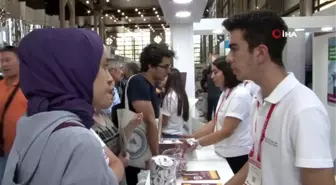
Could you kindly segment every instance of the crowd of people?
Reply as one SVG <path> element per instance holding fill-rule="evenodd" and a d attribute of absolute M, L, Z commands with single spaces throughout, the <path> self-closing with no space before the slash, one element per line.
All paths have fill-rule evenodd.
<path fill-rule="evenodd" d="M 0 81 L 0 172 L 3 185 L 25 184 L 34 185 L 118 185 L 137 185 L 139 171 L 148 169 L 150 158 L 144 159 L 146 166 L 130 165 L 131 160 L 141 160 L 132 156 L 138 153 L 124 147 L 131 143 L 136 147 L 138 141 L 133 136 L 134 131 L 143 126 L 147 145 L 151 156 L 159 155 L 159 138 L 194 138 L 193 144 L 185 143 L 185 147 L 202 147 L 213 145 L 216 153 L 226 159 L 234 175 L 225 185 L 271 185 L 334 185 L 333 161 L 335 160 L 334 149 L 330 141 L 330 123 L 325 107 L 312 90 L 298 82 L 293 73 L 287 73 L 282 58 L 282 53 L 286 43 L 286 38 L 273 38 L 271 33 L 273 29 L 288 30 L 284 20 L 274 12 L 257 10 L 249 13 L 237 14 L 225 20 L 222 25 L 230 32 L 230 53 L 226 56 L 218 56 L 213 59 L 206 74 L 207 89 L 211 86 L 219 92 L 210 97 L 211 106 L 208 110 L 208 123 L 194 133 L 185 134 L 183 126 L 190 118 L 190 107 L 180 71 L 172 67 L 172 60 L 175 56 L 175 52 L 169 49 L 167 45 L 154 43 L 145 47 L 140 56 L 140 65 L 133 62 L 121 65 L 110 60 L 103 42 L 95 32 L 86 29 L 68 28 L 64 29 L 58 28 L 34 30 L 22 39 L 18 47 L 8 46 L 0 50 L 0 65 L 5 78 Z M 124 117 L 118 117 L 118 113 L 125 109 L 134 113 L 124 128 L 121 123 Z M 157 124 L 160 117 L 162 125 Z"/>

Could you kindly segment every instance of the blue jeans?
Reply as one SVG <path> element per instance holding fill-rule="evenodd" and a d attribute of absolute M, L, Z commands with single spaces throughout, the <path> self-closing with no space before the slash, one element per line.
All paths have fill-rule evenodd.
<path fill-rule="evenodd" d="M 8 156 L 4 156 L 6 157 L 0 157 L 0 185 L 2 181 L 2 180 L 5 170 L 7 160 Z"/>

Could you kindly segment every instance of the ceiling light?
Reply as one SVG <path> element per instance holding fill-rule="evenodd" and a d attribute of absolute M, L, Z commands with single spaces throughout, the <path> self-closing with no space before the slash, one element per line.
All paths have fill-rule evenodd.
<path fill-rule="evenodd" d="M 323 31 L 330 31 L 334 29 L 331 27 L 324 27 L 320 30 Z"/>
<path fill-rule="evenodd" d="M 186 11 L 182 11 L 178 12 L 174 15 L 177 17 L 186 18 L 184 17 L 188 17 L 192 14 L 190 12 Z"/>
<path fill-rule="evenodd" d="M 153 7 L 153 11 L 157 10 L 155 9 L 157 8 Z"/>
<path fill-rule="evenodd" d="M 192 0 L 173 0 L 175 3 L 180 4 L 186 4 L 192 2 Z"/>
<path fill-rule="evenodd" d="M 220 29 L 216 30 L 213 30 L 214 35 L 215 34 L 218 34 L 223 33 L 223 30 L 218 30 Z"/>
<path fill-rule="evenodd" d="M 89 1 L 87 0 L 86 3 L 87 4 L 89 4 Z"/>
<path fill-rule="evenodd" d="M 105 14 L 106 18 L 108 15 L 109 14 Z"/>
<path fill-rule="evenodd" d="M 157 17 L 160 17 L 158 14 Z"/>
<path fill-rule="evenodd" d="M 120 9 L 118 9 L 117 12 L 120 13 Z"/>
<path fill-rule="evenodd" d="M 294 30 L 300 32 L 298 31 L 302 31 L 306 30 L 302 28 L 298 28 Z"/>
<path fill-rule="evenodd" d="M 123 11 L 122 14 L 123 15 L 124 15 Z"/>
<path fill-rule="evenodd" d="M 158 20 L 161 20 L 161 18 L 158 18 Z"/>
<path fill-rule="evenodd" d="M 128 16 L 125 16 L 126 19 L 128 19 Z"/>
<path fill-rule="evenodd" d="M 117 22 L 117 20 L 114 20 L 114 22 Z"/>
<path fill-rule="evenodd" d="M 108 17 L 111 19 L 112 19 L 112 17 Z"/>
<path fill-rule="evenodd" d="M 141 13 L 142 12 L 138 12 L 139 16 Z"/>
<path fill-rule="evenodd" d="M 142 15 L 141 13 L 141 17 L 144 17 L 143 13 Z"/>
<path fill-rule="evenodd" d="M 156 12 L 155 10 L 155 14 L 158 14 L 157 10 Z"/>
<path fill-rule="evenodd" d="M 135 11 L 137 12 L 138 10 L 136 7 Z"/>
<path fill-rule="evenodd" d="M 109 2 L 109 0 L 106 0 L 106 2 Z"/>
<path fill-rule="evenodd" d="M 90 14 L 92 12 L 89 10 L 87 10 L 87 13 Z"/>
<path fill-rule="evenodd" d="M 129 22 L 131 22 L 131 19 L 128 19 Z"/>
<path fill-rule="evenodd" d="M 143 19 L 143 21 L 146 21 L 146 19 Z"/>

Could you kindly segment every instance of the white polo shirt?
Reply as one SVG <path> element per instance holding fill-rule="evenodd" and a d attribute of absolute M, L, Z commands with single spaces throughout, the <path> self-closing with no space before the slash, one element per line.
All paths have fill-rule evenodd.
<path fill-rule="evenodd" d="M 256 95 L 260 88 L 259 86 L 252 81 L 250 80 L 245 80 L 241 85 L 248 89 L 249 90 L 252 97 Z"/>
<path fill-rule="evenodd" d="M 174 135 L 183 135 L 184 132 L 183 127 L 185 123 L 185 122 L 182 117 L 182 113 L 179 117 L 178 114 L 178 97 L 175 91 L 170 91 L 165 97 L 162 103 L 161 113 L 164 115 L 168 116 L 168 122 L 166 126 L 162 128 L 162 133 Z"/>
<path fill-rule="evenodd" d="M 291 72 L 288 75 L 264 101 L 262 100 L 261 91 L 258 92 L 256 98 L 253 102 L 252 108 L 253 118 L 253 127 L 252 132 L 255 145 L 255 151 L 258 151 L 258 144 L 260 139 L 261 131 L 265 122 L 266 116 L 269 111 L 271 104 L 276 104 L 273 112 L 270 118 L 265 134 L 265 138 L 262 144 L 261 155 L 262 184 L 269 185 L 301 185 L 300 178 L 300 168 L 332 168 L 334 156 L 331 149 L 330 125 L 328 115 L 324 106 L 312 90 L 301 84 Z M 257 110 L 257 101 L 259 101 L 260 106 Z"/>
<path fill-rule="evenodd" d="M 252 145 L 252 140 L 250 118 L 250 109 L 252 98 L 250 94 L 249 90 L 240 85 L 234 88 L 233 89 L 228 97 L 229 90 L 223 91 L 219 99 L 215 113 L 216 115 L 218 111 L 218 117 L 216 123 L 215 131 L 221 130 L 225 123 L 224 121 L 226 117 L 232 117 L 241 120 L 238 126 L 234 131 L 232 135 L 215 144 L 215 152 L 219 155 L 223 157 L 236 157 L 248 154 L 250 152 Z"/>

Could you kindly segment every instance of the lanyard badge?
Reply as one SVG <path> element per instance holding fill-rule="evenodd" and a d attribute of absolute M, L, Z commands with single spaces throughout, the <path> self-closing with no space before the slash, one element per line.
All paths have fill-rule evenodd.
<path fill-rule="evenodd" d="M 256 142 L 254 142 L 253 146 L 249 155 L 249 170 L 247 179 L 245 183 L 245 185 L 261 185 L 262 183 L 261 163 L 261 152 L 262 142 L 264 141 L 265 137 L 266 130 L 270 119 L 276 105 L 277 104 L 271 104 L 271 106 L 266 117 L 266 119 L 262 128 L 259 142 L 258 143 L 258 150 L 256 158 L 255 155 L 255 146 Z M 256 120 L 255 127 L 255 131 L 256 133 L 256 129 L 258 118 Z M 259 108 L 259 101 L 257 105 L 257 111 Z"/>

